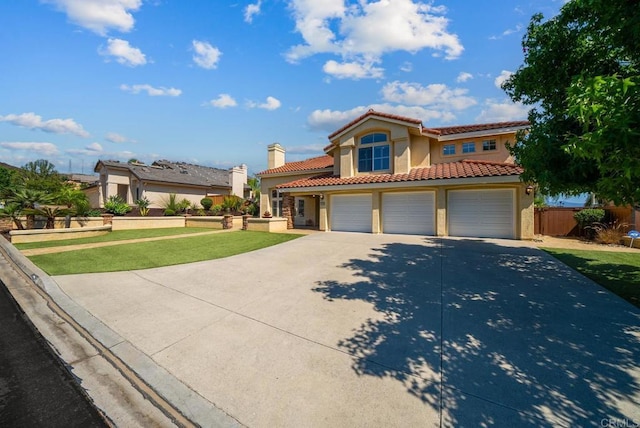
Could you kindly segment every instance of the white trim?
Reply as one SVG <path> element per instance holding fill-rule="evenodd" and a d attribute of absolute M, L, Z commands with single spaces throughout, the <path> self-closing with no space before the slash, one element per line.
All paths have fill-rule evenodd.
<path fill-rule="evenodd" d="M 424 133 L 424 135 L 434 138 L 441 142 L 449 141 L 454 140 L 466 138 L 476 138 L 484 136 L 494 136 L 508 134 L 516 132 L 520 130 L 527 129 L 531 127 L 528 125 L 523 125 L 506 128 L 500 128 L 477 131 L 452 134 L 441 136 L 429 133 Z"/>
<path fill-rule="evenodd" d="M 371 119 L 377 119 L 381 121 L 400 125 L 404 125 L 410 128 L 415 128 L 421 131 L 422 127 L 422 123 L 418 124 L 412 122 L 380 116 L 374 113 L 374 114 L 367 116 L 359 121 L 346 128 L 339 133 L 331 136 L 331 142 L 339 138 L 347 133 L 351 130 L 358 127 L 366 122 Z"/>

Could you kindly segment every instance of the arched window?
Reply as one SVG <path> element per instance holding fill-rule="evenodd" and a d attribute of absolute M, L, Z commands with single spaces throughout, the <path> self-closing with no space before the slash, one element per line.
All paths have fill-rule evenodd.
<path fill-rule="evenodd" d="M 390 169 L 390 148 L 387 134 L 383 133 L 371 133 L 360 137 L 360 147 L 358 150 L 358 168 L 359 172 L 385 171 Z"/>

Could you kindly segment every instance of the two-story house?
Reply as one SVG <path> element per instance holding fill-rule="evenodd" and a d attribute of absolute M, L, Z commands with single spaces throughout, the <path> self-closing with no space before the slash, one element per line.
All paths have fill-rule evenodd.
<path fill-rule="evenodd" d="M 522 121 L 435 128 L 423 127 L 421 120 L 387 114 L 371 110 L 329 135 L 330 144 L 324 148 L 326 155 L 298 162 L 285 162 L 285 151 L 278 143 L 268 146 L 268 169 L 258 174 L 261 179 L 261 207 L 264 212 L 269 206 L 273 216 L 288 217 L 290 227 L 314 227 L 320 230 L 455 236 L 529 239 L 533 238 L 534 212 L 532 188 L 520 181 L 521 168 L 514 163 L 505 143 L 515 141 L 516 132 L 527 129 L 528 122 Z"/>

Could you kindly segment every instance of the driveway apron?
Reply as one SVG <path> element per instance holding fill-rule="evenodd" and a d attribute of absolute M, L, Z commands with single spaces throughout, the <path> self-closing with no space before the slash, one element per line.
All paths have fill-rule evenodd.
<path fill-rule="evenodd" d="M 605 421 L 640 421 L 640 370 L 636 361 L 640 351 L 640 311 L 539 250 L 519 241 L 428 238 L 412 236 L 341 233 L 317 233 L 280 245 L 225 259 L 133 272 L 60 276 L 53 278 L 69 296 L 182 383 L 244 425 L 255 427 L 286 426 L 545 426 L 598 425 Z"/>

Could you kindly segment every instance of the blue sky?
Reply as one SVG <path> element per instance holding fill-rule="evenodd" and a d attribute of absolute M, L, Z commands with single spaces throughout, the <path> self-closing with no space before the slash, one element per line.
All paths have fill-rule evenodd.
<path fill-rule="evenodd" d="M 532 14 L 540 12 L 548 18 L 558 13 L 563 0 L 512 1 L 504 0 L 426 2 L 407 0 L 255 0 L 231 2 L 202 0 L 2 0 L 0 10 L 0 160 L 18 166 L 42 157 L 55 163 L 59 172 L 90 172 L 98 159 L 154 161 L 161 158 L 225 168 L 245 162 L 251 174 L 266 168 L 266 146 L 277 141 L 287 149 L 287 161 L 321 155 L 330 133 L 370 108 L 421 119 L 427 127 L 525 119 L 527 108 L 511 103 L 498 85 L 522 63 L 521 39 Z"/>

